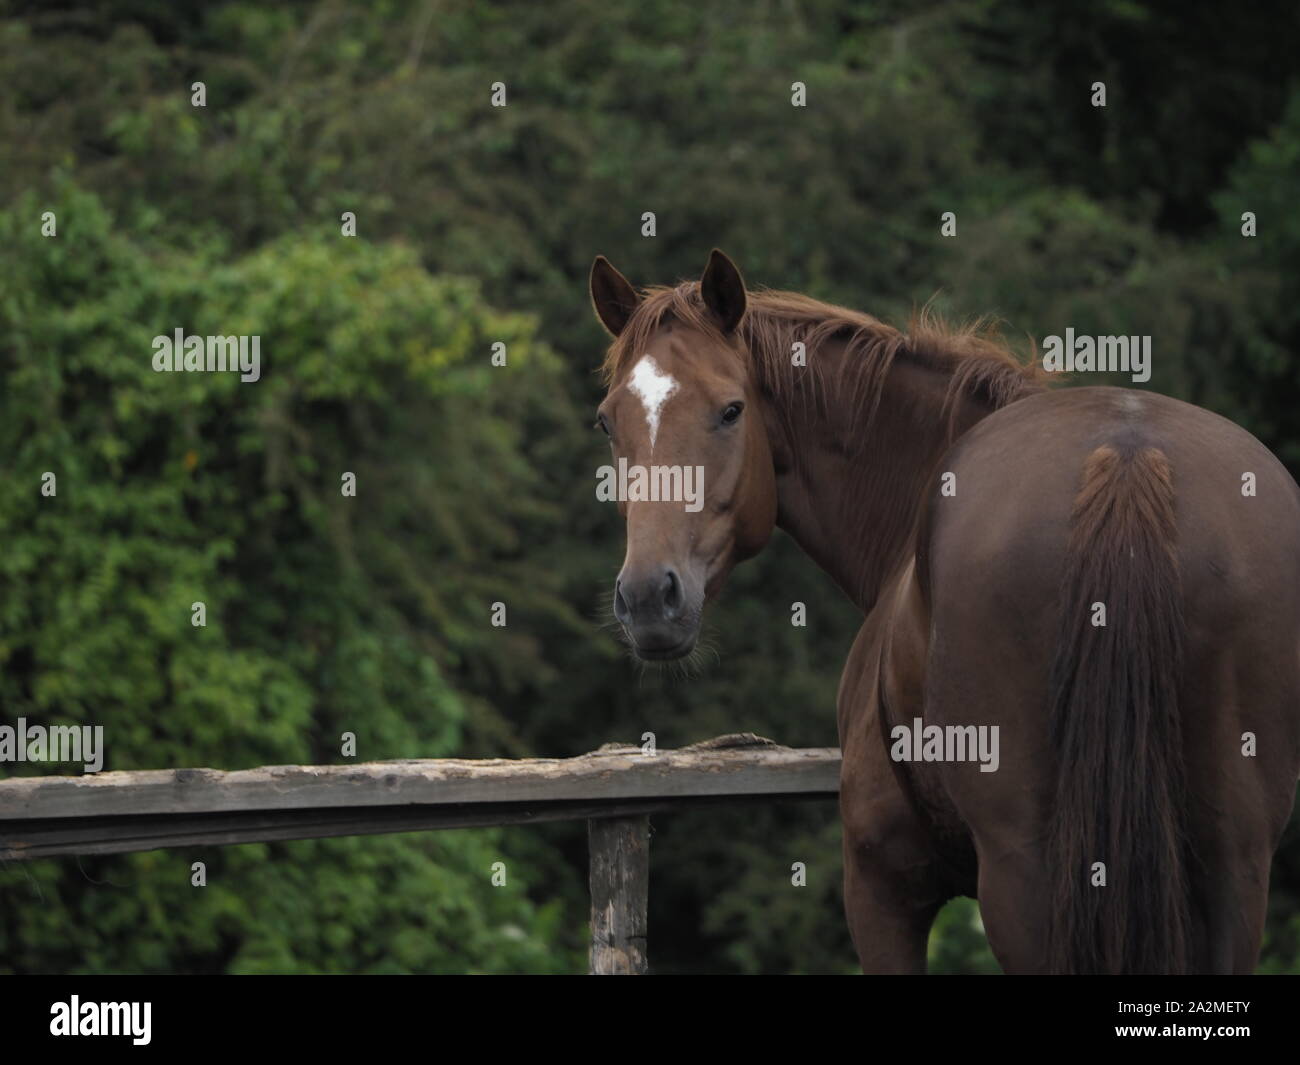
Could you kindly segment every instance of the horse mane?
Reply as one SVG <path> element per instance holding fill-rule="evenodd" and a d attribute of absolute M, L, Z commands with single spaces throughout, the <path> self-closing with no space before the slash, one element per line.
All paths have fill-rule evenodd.
<path fill-rule="evenodd" d="M 1002 340 L 996 321 L 986 318 L 952 327 L 927 306 L 913 315 L 906 333 L 864 313 L 825 303 L 798 293 L 761 289 L 747 292 L 747 311 L 739 327 L 761 385 L 777 398 L 788 398 L 807 376 L 791 372 L 793 344 L 801 341 L 806 347 L 811 380 L 819 395 L 842 394 L 868 423 L 875 416 L 890 368 L 900 359 L 950 376 L 943 408 L 952 420 L 958 398 L 981 399 L 994 410 L 1047 386 L 1048 374 L 1034 362 L 1023 362 Z M 633 365 L 665 322 L 675 321 L 727 343 L 702 299 L 698 280 L 648 288 L 621 334 L 611 344 L 601 369 L 607 384 Z M 828 381 L 823 368 L 811 353 L 829 339 L 841 340 L 847 348 L 838 380 Z"/>

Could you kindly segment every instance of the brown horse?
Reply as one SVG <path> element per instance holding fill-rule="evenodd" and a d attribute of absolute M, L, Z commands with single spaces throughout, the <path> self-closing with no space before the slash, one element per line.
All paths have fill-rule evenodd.
<path fill-rule="evenodd" d="M 1023 365 L 985 330 L 952 331 L 923 317 L 904 334 L 866 315 L 783 292 L 748 293 L 733 263 L 715 250 L 700 281 L 638 292 L 601 256 L 589 282 L 596 313 L 615 338 L 604 361 L 609 388 L 598 414 L 616 457 L 672 488 L 671 470 L 704 472 L 697 506 L 636 495 L 619 503 L 627 525 L 627 554 L 615 589 L 615 613 L 640 657 L 677 658 L 694 648 L 703 609 L 735 563 L 757 552 L 779 524 L 866 614 L 842 675 L 839 698 L 846 911 L 863 969 L 870 972 L 923 972 L 930 925 L 943 902 L 959 894 L 977 896 L 991 948 L 1010 972 L 1249 972 L 1258 960 L 1272 856 L 1291 811 L 1300 764 L 1300 491 L 1285 469 L 1247 432 L 1208 411 L 1151 393 L 1104 387 L 1047 390 L 1044 371 Z"/>

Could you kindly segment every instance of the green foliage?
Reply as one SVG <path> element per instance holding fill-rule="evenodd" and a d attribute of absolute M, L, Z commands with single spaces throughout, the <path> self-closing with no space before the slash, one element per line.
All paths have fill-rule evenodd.
<path fill-rule="evenodd" d="M 0 475 L 0 523 L 9 533 L 0 568 L 0 695 L 6 719 L 103 724 L 108 768 L 337 762 L 341 732 L 353 731 L 365 759 L 460 754 L 469 742 L 471 705 L 452 676 L 477 669 L 498 691 L 551 675 L 529 639 L 484 624 L 492 601 L 526 579 L 530 594 L 511 598 L 534 623 L 571 624 L 571 610 L 519 560 L 530 522 L 561 520 L 526 455 L 524 426 L 549 424 L 565 410 L 555 359 L 536 339 L 532 320 L 486 307 L 474 282 L 430 278 L 407 248 L 309 236 L 286 238 L 221 264 L 192 253 L 142 247 L 119 231 L 96 198 L 64 182 L 50 205 L 64 224 L 57 240 L 26 224 L 38 211 L 31 195 L 0 216 L 0 237 L 24 265 L 3 304 L 6 405 L 0 442 L 9 459 Z M 29 894 L 23 869 L 2 872 L 6 893 L 27 898 L 0 921 L 0 954 L 9 968 L 319 970 L 568 969 L 578 932 L 557 927 L 558 905 L 489 884 L 500 832 L 232 848 L 207 854 L 211 887 L 191 889 L 186 856 L 171 852 L 104 861 L 84 877 L 69 863 L 40 867 Z M 155 373 L 150 340 L 178 328 L 198 334 L 259 334 L 263 380 L 242 384 L 234 374 Z M 490 343 L 507 343 L 507 367 L 490 366 Z M 190 625 L 192 602 L 207 605 L 207 627 Z M 356 499 L 341 494 L 343 472 L 357 475 Z M 43 472 L 56 474 L 57 495 L 40 496 Z"/>

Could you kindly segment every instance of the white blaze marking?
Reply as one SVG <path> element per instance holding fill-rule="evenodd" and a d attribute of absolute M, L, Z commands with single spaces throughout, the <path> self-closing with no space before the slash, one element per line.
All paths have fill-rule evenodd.
<path fill-rule="evenodd" d="M 663 372 L 653 358 L 647 355 L 636 366 L 627 385 L 639 398 L 644 408 L 648 426 L 652 453 L 654 447 L 662 409 L 670 395 L 677 390 L 677 383 L 674 378 Z"/>

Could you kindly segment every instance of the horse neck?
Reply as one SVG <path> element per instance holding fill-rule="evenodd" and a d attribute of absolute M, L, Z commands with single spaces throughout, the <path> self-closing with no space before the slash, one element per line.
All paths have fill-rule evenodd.
<path fill-rule="evenodd" d="M 827 572 L 864 613 L 870 612 L 885 581 L 914 550 L 917 522 L 925 493 L 933 486 L 939 462 L 955 438 L 994 409 L 964 396 L 945 409 L 950 376 L 899 358 L 886 374 L 876 409 L 868 415 L 851 387 L 839 387 L 853 378 L 844 371 L 845 346 L 833 340 L 808 353 L 808 361 L 818 360 L 825 384 L 815 396 L 767 396 L 770 408 L 768 426 L 777 475 L 778 523 L 823 570 Z"/>

